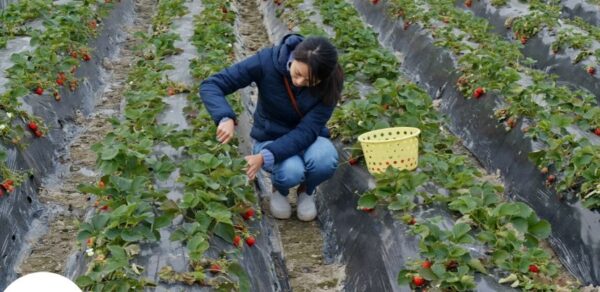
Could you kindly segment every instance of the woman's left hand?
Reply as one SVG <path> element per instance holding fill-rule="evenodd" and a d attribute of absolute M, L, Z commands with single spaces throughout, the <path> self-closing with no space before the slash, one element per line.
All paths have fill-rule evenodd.
<path fill-rule="evenodd" d="M 261 153 L 258 154 L 245 156 L 245 160 L 247 161 L 246 175 L 247 174 L 249 180 L 253 180 L 256 176 L 256 175 L 261 168 L 264 162 L 264 159 Z"/>

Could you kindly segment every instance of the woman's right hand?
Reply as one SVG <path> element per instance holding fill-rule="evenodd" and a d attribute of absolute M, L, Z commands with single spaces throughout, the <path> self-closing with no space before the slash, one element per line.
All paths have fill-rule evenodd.
<path fill-rule="evenodd" d="M 225 144 L 229 142 L 234 136 L 235 130 L 234 131 L 235 126 L 234 121 L 233 119 L 229 119 L 225 121 L 223 121 L 218 125 L 217 130 L 217 134 L 216 132 L 217 139 L 220 143 Z"/>

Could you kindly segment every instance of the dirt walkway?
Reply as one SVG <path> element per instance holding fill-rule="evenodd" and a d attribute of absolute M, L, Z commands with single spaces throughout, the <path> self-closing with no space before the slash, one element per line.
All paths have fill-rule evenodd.
<path fill-rule="evenodd" d="M 22 274 L 39 271 L 47 271 L 63 274 L 68 258 L 67 256 L 78 252 L 76 237 L 78 232 L 78 223 L 84 221 L 86 211 L 94 205 L 95 199 L 78 192 L 77 185 L 84 183 L 96 183 L 99 179 L 99 174 L 95 169 L 96 154 L 91 150 L 91 146 L 104 138 L 113 129 L 108 120 L 112 117 L 119 117 L 121 112 L 122 93 L 127 85 L 125 81 L 131 69 L 131 63 L 133 59 L 134 37 L 129 37 L 137 31 L 145 31 L 149 25 L 156 3 L 150 0 L 138 0 L 135 8 L 136 16 L 133 26 L 126 29 L 128 35 L 118 57 L 113 60 L 103 59 L 103 66 L 109 72 L 105 89 L 102 96 L 98 101 L 94 113 L 87 117 L 78 114 L 76 122 L 77 126 L 81 127 L 79 135 L 73 139 L 66 156 L 62 158 L 60 169 L 56 175 L 45 181 L 40 192 L 40 201 L 46 205 L 46 209 L 27 236 L 27 243 L 30 247 L 21 258 L 21 265 L 17 264 L 17 273 Z"/>
<path fill-rule="evenodd" d="M 289 220 L 278 220 L 277 223 L 291 287 L 293 291 L 340 291 L 344 277 L 344 267 L 336 264 L 326 264 L 323 257 L 323 237 L 317 221 L 307 223 L 299 221 L 295 216 L 295 211 L 294 216 Z M 259 7 L 260 0 L 256 1 L 249 1 L 239 0 L 235 2 L 238 10 L 238 20 L 236 28 L 241 38 L 241 51 L 237 52 L 239 59 L 252 55 L 261 48 L 271 46 Z M 295 193 L 293 190 L 290 195 L 293 205 L 295 202 Z M 268 213 L 268 203 L 263 202 L 263 210 Z M 254 89 L 252 98 L 255 103 L 257 97 L 257 93 Z M 266 175 L 266 184 L 269 189 L 271 184 Z"/>

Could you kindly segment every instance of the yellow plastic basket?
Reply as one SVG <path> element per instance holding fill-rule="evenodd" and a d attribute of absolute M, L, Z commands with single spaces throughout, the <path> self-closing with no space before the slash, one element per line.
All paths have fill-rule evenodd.
<path fill-rule="evenodd" d="M 412 127 L 395 127 L 371 131 L 360 135 L 358 139 L 361 145 L 369 173 L 376 173 L 383 172 L 390 165 L 396 168 L 412 170 L 416 168 L 418 164 L 418 136 L 420 133 L 420 129 Z"/>

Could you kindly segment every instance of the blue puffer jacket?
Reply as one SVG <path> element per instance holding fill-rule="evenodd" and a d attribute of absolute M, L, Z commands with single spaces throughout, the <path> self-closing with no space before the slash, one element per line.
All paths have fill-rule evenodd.
<path fill-rule="evenodd" d="M 259 94 L 258 102 L 254 116 L 254 123 L 250 136 L 259 142 L 266 141 L 274 141 L 265 147 L 273 154 L 275 164 L 300 153 L 310 146 L 318 136 L 328 136 L 328 132 L 325 126 L 332 114 L 334 107 L 325 105 L 310 93 L 308 88 L 298 88 L 293 85 L 290 74 L 287 68 L 287 63 L 291 53 L 298 44 L 304 39 L 301 35 L 291 34 L 285 37 L 279 45 L 264 49 L 252 56 L 204 80 L 200 86 L 200 96 L 215 123 L 219 123 L 224 117 L 235 119 L 236 115 L 224 97 L 234 92 L 255 82 L 258 88 Z M 296 112 L 288 96 L 283 80 L 283 76 L 287 76 L 303 117 Z"/>

